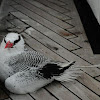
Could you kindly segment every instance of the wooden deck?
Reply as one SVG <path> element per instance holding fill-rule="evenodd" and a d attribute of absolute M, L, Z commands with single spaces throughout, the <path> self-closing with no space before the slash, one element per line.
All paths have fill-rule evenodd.
<path fill-rule="evenodd" d="M 89 43 L 86 36 L 78 14 L 73 2 L 73 0 L 11 0 L 10 9 L 11 9 L 9 13 L 10 14 L 8 22 L 10 29 L 8 29 L 14 31 L 18 32 L 23 35 L 24 38 L 26 42 L 26 47 L 32 50 L 33 49 L 40 52 L 44 53 L 46 56 L 50 57 L 55 60 L 60 61 L 76 61 L 76 65 L 82 66 L 84 65 L 88 65 L 99 64 L 100 62 L 100 55 L 95 55 L 93 54 Z M 54 82 L 37 91 L 36 93 L 32 93 L 24 95 L 19 95 L 13 94 L 8 92 L 1 83 L 0 88 L 0 100 L 100 100 L 100 68 L 82 68 L 83 73 L 81 77 L 74 81 L 69 83 L 64 83 Z"/>

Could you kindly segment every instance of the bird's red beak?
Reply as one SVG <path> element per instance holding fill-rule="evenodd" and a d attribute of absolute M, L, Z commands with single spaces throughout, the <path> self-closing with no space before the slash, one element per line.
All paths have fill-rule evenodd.
<path fill-rule="evenodd" d="M 6 44 L 5 48 L 9 48 L 13 47 L 13 42 L 12 44 L 9 40 Z"/>

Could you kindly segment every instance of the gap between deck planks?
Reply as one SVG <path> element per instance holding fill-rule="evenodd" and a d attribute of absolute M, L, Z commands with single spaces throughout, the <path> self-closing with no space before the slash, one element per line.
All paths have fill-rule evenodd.
<path fill-rule="evenodd" d="M 33 11 L 25 8 L 26 7 L 20 6 L 20 5 L 15 5 L 15 6 L 13 6 L 15 8 L 17 7 L 17 10 L 24 10 L 22 11 L 23 13 L 28 14 L 30 13 L 30 17 L 32 18 L 38 22 L 44 25 L 44 26 L 49 25 L 47 26 L 48 28 L 52 28 L 53 31 L 58 32 L 56 31 L 56 28 L 57 30 L 63 30 L 64 29 L 56 25 L 57 22 L 56 23 L 54 22 L 55 20 L 54 19 L 50 20 L 50 17 L 48 21 L 47 19 L 43 18 L 43 15 L 40 13 L 41 15 L 38 15 L 36 13 L 32 12 Z M 66 23 L 66 30 L 67 28 L 72 28 L 73 26 L 70 25 Z M 48 17 L 46 17 L 47 15 L 45 15 L 46 18 L 48 18 Z M 33 14 L 34 16 L 32 16 Z M 26 11 L 26 12 L 23 11 Z M 59 22 L 60 20 L 58 21 Z M 26 12 L 28 12 L 26 13 Z M 41 16 L 42 15 L 42 17 Z M 51 22 L 51 21 L 53 21 Z M 32 6 L 33 7 L 33 6 Z M 55 23 L 55 24 L 54 23 Z"/>
<path fill-rule="evenodd" d="M 73 26 L 74 25 L 70 25 L 64 22 L 59 19 L 58 19 L 55 17 L 46 12 L 39 8 L 34 5 L 34 2 L 30 1 L 32 2 L 28 1 L 25 1 L 27 0 L 21 1 L 17 0 L 17 3 L 21 4 L 22 6 L 28 9 L 33 12 L 33 13 L 38 15 L 42 17 L 41 19 L 44 18 L 44 19 L 49 21 L 58 26 L 64 29 L 68 28 L 72 28 Z"/>
<path fill-rule="evenodd" d="M 94 79 L 97 79 L 100 83 L 100 76 L 99 76 Z"/>

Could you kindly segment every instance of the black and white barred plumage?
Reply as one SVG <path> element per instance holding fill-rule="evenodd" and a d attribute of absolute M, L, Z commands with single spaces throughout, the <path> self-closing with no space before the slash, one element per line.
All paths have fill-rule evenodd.
<path fill-rule="evenodd" d="M 38 52 L 34 51 L 25 51 L 15 56 L 12 56 L 8 59 L 7 60 L 5 63 L 9 65 L 7 66 L 10 66 L 15 72 L 27 70 L 28 68 L 35 67 L 39 67 L 39 65 L 44 66 L 42 64 L 46 63 L 51 61 L 49 58 Z"/>
<path fill-rule="evenodd" d="M 9 58 L 7 62 L 6 60 L 6 65 L 7 63 L 9 67 L 12 68 L 15 74 L 10 76 L 5 82 L 5 85 L 8 89 L 9 90 L 14 93 L 20 94 L 24 94 L 29 92 L 33 92 L 47 84 L 53 81 L 53 80 L 64 81 L 70 81 L 74 79 L 78 76 L 79 72 L 79 69 L 75 68 L 70 68 L 74 63 L 75 62 L 70 63 L 66 63 L 56 62 L 52 60 L 47 57 L 46 57 L 42 54 L 35 51 L 25 51 L 15 56 Z"/>

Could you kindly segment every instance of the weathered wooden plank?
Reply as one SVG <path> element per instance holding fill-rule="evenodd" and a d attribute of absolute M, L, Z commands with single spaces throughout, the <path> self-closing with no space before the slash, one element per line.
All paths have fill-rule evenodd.
<path fill-rule="evenodd" d="M 19 20 L 15 17 L 11 15 L 13 18 L 12 20 L 12 18 L 8 20 L 8 21 L 14 25 L 19 28 L 22 27 L 28 27 L 28 25 Z"/>
<path fill-rule="evenodd" d="M 72 44 L 72 43 L 62 38 L 59 35 L 58 36 L 56 35 L 54 36 L 54 34 L 53 33 L 48 33 L 49 34 L 43 33 L 42 35 L 40 32 L 38 32 L 38 31 L 32 28 L 28 28 L 26 31 L 30 35 L 33 37 L 42 42 L 44 42 L 45 45 L 48 46 L 48 48 L 50 48 L 53 49 L 55 47 L 55 50 L 58 50 L 59 49 L 59 47 L 57 48 L 57 47 L 55 47 L 55 42 L 54 41 L 58 42 L 56 44 L 58 43 L 58 44 L 61 44 L 65 48 L 69 50 L 73 50 L 73 49 L 76 49 L 80 47 L 75 46 L 74 44 Z M 53 39 L 54 41 L 50 40 Z M 49 45 L 52 45 L 49 47 Z M 47 35 L 45 36 L 45 35 Z M 49 36 L 47 37 L 47 36 Z M 48 38 L 48 37 L 50 37 Z M 50 38 L 52 38 L 50 39 Z M 58 38 L 56 39 L 56 38 Z M 50 44 L 50 43 L 52 43 Z M 53 35 L 53 36 L 52 35 Z M 53 36 L 54 36 L 54 37 Z M 56 38 L 55 38 L 56 37 Z"/>
<path fill-rule="evenodd" d="M 76 44 L 80 45 L 84 48 L 81 49 L 88 49 L 91 50 L 91 47 L 90 46 L 87 38 L 85 34 L 85 33 L 80 34 L 82 33 L 77 33 L 78 35 L 78 37 L 76 38 L 69 39 L 71 40 L 69 41 L 76 42 Z M 92 54 L 93 54 L 92 51 L 89 52 Z M 84 51 L 85 51 L 86 50 L 84 50 Z"/>
<path fill-rule="evenodd" d="M 98 96 L 87 88 L 78 82 L 79 81 L 74 80 L 73 82 L 67 83 L 65 82 L 62 84 L 66 87 L 71 91 L 81 98 L 83 100 L 100 100 L 100 97 Z"/>
<path fill-rule="evenodd" d="M 27 17 L 28 18 L 28 19 L 29 20 L 24 22 L 26 23 L 33 27 L 44 34 L 45 35 L 47 36 L 56 42 L 64 47 L 69 50 L 72 50 L 80 48 L 79 46 L 74 44 L 66 39 L 60 36 L 54 32 L 43 26 L 35 21 L 34 21 L 31 19 Z M 16 12 L 12 13 L 13 15 L 19 18 L 22 17 L 24 17 L 24 20 L 26 16 L 20 13 L 21 12 L 18 12 L 14 13 Z M 17 15 L 20 14 L 20 16 Z"/>
<path fill-rule="evenodd" d="M 78 79 L 79 83 L 80 82 L 91 90 L 98 95 L 100 95 L 100 82 L 99 82 L 91 77 L 85 73 L 83 73 Z"/>
<path fill-rule="evenodd" d="M 13 6 L 13 7 L 22 12 L 34 20 L 47 27 L 56 32 L 58 31 L 56 30 L 60 31 L 61 30 L 65 30 L 60 27 L 56 25 L 54 24 L 56 23 L 51 22 L 40 16 L 33 12 L 28 9 L 27 9 L 24 7 L 20 5 L 17 5 Z M 66 29 L 71 28 L 72 28 L 72 26 L 66 23 Z M 42 15 L 42 14 L 41 13 L 41 15 Z M 50 19 L 49 18 L 49 20 L 50 20 Z"/>
<path fill-rule="evenodd" d="M 88 43 L 89 44 L 85 43 L 84 44 L 84 48 L 74 51 L 73 52 L 83 58 L 89 61 L 90 62 L 92 62 L 92 64 L 100 64 L 100 55 L 94 55 L 90 47 L 90 44 Z M 81 42 L 81 41 L 80 40 L 80 42 Z M 83 40 L 83 42 L 84 42 L 84 41 Z M 82 46 L 82 45 L 81 44 L 81 46 Z M 89 47 L 86 47 L 87 46 Z M 88 55 L 87 56 L 87 54 L 88 54 Z"/>
<path fill-rule="evenodd" d="M 27 94 L 23 95 L 10 94 L 10 97 L 14 100 L 34 100 L 31 96 Z"/>
<path fill-rule="evenodd" d="M 75 27 L 67 30 L 70 30 L 68 31 L 75 33 L 73 34 L 79 35 L 76 33 L 85 33 L 83 27 L 83 26 L 80 19 L 79 15 L 74 4 L 73 0 L 69 0 L 68 3 L 68 5 L 66 6 L 62 6 L 64 7 L 68 7 L 69 10 L 70 8 L 70 12 L 68 13 L 63 13 L 65 14 L 72 17 L 72 19 L 70 20 L 64 20 L 64 21 L 69 23 Z"/>
<path fill-rule="evenodd" d="M 53 94 L 60 100 L 81 100 L 76 96 L 74 95 L 70 92 L 64 87 L 58 83 L 53 82 L 53 83 L 48 85 L 46 88 L 47 89 L 51 92 L 53 91 Z"/>
<path fill-rule="evenodd" d="M 25 45 L 25 49 L 27 50 L 31 50 L 29 51 L 35 50 L 26 43 Z"/>
<path fill-rule="evenodd" d="M 50 26 L 49 28 L 45 27 L 43 26 L 45 25 L 42 25 L 34 20 L 33 20 L 27 16 L 23 14 L 20 12 L 14 12 L 10 13 L 12 14 L 26 23 L 40 31 L 40 32 L 48 34 L 45 32 L 51 33 L 51 31 L 54 35 L 57 34 L 58 34 L 65 38 L 69 38 L 69 35 L 73 35 L 71 36 L 75 37 L 75 35 L 70 33 L 69 32 L 62 29 L 60 30 L 55 29 L 54 32 L 50 29 L 49 30 Z M 56 32 L 56 33 L 55 34 L 55 32 Z M 54 36 L 53 35 L 53 37 L 54 37 Z"/>
<path fill-rule="evenodd" d="M 85 72 L 92 76 L 93 77 L 100 75 L 100 69 L 96 68 L 82 68 L 81 69 L 85 71 L 83 72 Z"/>
<path fill-rule="evenodd" d="M 37 91 L 34 93 L 30 93 L 31 97 L 32 96 L 37 100 L 57 100 L 57 99 L 49 94 L 45 89 L 41 88 L 41 89 Z"/>
<path fill-rule="evenodd" d="M 98 79 L 96 80 L 100 81 L 100 76 L 95 78 Z"/>
<path fill-rule="evenodd" d="M 36 14 L 37 14 L 42 17 L 51 22 L 59 26 L 60 27 L 65 29 L 66 28 L 69 26 L 70 28 L 74 26 L 72 26 L 64 22 L 59 19 L 58 19 L 55 17 L 40 9 L 34 5 L 35 4 L 30 4 L 32 2 L 33 3 L 33 1 L 28 0 L 30 1 L 18 0 L 16 0 L 16 2 L 17 2 L 28 9 L 29 9 Z M 29 3 L 27 2 L 31 2 Z"/>
<path fill-rule="evenodd" d="M 65 8 L 70 10 L 73 9 L 73 6 L 75 6 L 73 0 L 71 0 L 69 1 L 69 0 L 65 0 L 65 1 L 59 0 L 60 2 L 65 3 L 66 5 L 63 5 L 61 7 Z M 70 4 L 73 3 L 73 6 Z M 71 8 L 72 7 L 72 8 Z"/>
<path fill-rule="evenodd" d="M 58 0 L 46 0 L 53 3 L 59 6 L 63 6 L 67 4 Z"/>
<path fill-rule="evenodd" d="M 11 31 L 18 32 L 19 33 L 26 29 L 26 28 L 30 26 L 26 24 L 19 20 L 15 17 L 11 15 L 10 16 L 10 17 L 8 21 L 10 23 L 7 23 L 12 25 L 8 27 L 8 30 Z"/>
<path fill-rule="evenodd" d="M 17 10 L 15 9 L 11 6 L 12 4 L 13 6 L 12 2 L 11 5 L 10 4 L 8 10 L 9 8 L 9 12 L 15 12 Z"/>
<path fill-rule="evenodd" d="M 35 50 L 40 52 L 47 56 L 47 57 L 51 58 L 55 60 L 62 61 L 66 61 L 64 59 L 59 56 L 55 53 L 51 51 L 51 50 L 47 48 L 43 45 L 34 39 L 32 38 L 28 35 L 24 33 L 21 33 L 24 37 L 27 44 Z"/>
<path fill-rule="evenodd" d="M 6 25 L 7 23 L 7 30 L 12 29 L 10 28 L 15 28 L 15 26 L 9 22 L 7 21 Z M 6 33 L 7 33 L 7 32 L 6 31 Z"/>
<path fill-rule="evenodd" d="M 60 1 L 68 4 L 69 0 L 59 0 Z M 71 1 L 73 0 L 70 0 Z"/>
<path fill-rule="evenodd" d="M 66 20 L 64 19 L 69 20 L 72 19 L 70 17 L 63 14 L 52 9 L 47 6 L 40 3 L 36 1 L 30 0 L 26 2 L 29 2 L 35 6 L 50 14 L 53 16 L 54 16 L 59 19 L 62 20 Z"/>
<path fill-rule="evenodd" d="M 41 0 L 43 1 L 38 0 L 34 0 L 37 1 L 53 9 L 57 11 L 62 13 L 67 12 L 69 11 L 56 5 L 52 3 L 47 1 L 48 0 Z"/>

